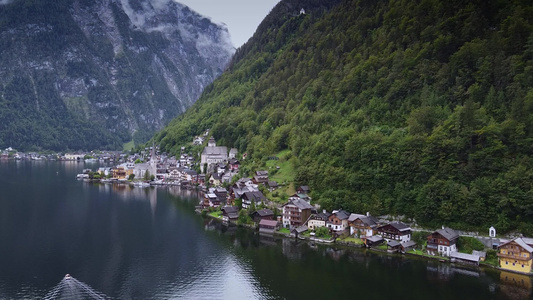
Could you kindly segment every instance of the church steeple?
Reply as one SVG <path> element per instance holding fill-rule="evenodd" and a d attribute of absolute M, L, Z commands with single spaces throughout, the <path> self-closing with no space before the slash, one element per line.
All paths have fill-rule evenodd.
<path fill-rule="evenodd" d="M 151 155 L 149 163 L 150 168 L 149 169 L 150 174 L 156 176 L 157 176 L 157 165 L 156 148 L 155 143 L 154 141 L 151 151 Z"/>
<path fill-rule="evenodd" d="M 216 147 L 216 143 L 214 137 L 211 137 L 208 142 L 208 147 Z"/>

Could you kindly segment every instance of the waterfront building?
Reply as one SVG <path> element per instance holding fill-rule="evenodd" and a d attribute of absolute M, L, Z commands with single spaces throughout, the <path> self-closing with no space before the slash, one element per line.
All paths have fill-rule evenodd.
<path fill-rule="evenodd" d="M 348 219 L 350 214 L 347 212 L 343 210 L 339 210 L 337 211 L 333 211 L 326 222 L 326 226 L 331 230 L 337 232 L 341 232 L 348 228 Z"/>
<path fill-rule="evenodd" d="M 270 234 L 274 234 L 275 230 L 279 229 L 279 222 L 276 220 L 272 220 L 262 219 L 259 223 L 259 232 L 262 233 Z"/>
<path fill-rule="evenodd" d="M 401 242 L 399 243 L 404 243 L 410 241 L 411 237 L 411 228 L 405 224 L 401 222 L 395 222 L 388 224 L 384 225 L 377 228 L 378 234 L 382 236 L 387 242 L 391 240 L 395 240 Z"/>
<path fill-rule="evenodd" d="M 427 236 L 427 249 L 428 253 L 433 255 L 438 254 L 442 256 L 447 256 L 449 257 L 452 252 L 456 252 L 457 248 L 456 244 L 459 237 L 459 234 L 451 228 L 442 227 L 442 229 L 436 230 L 431 234 Z"/>
<path fill-rule="evenodd" d="M 311 215 L 308 221 L 307 225 L 310 230 L 314 230 L 317 228 L 326 226 L 326 222 L 331 214 L 332 213 L 329 213 L 324 210 L 322 213 L 314 214 Z"/>
<path fill-rule="evenodd" d="M 303 200 L 299 199 L 294 199 L 283 205 L 283 226 L 287 228 L 294 228 L 303 225 L 310 218 L 311 212 L 313 208 L 310 204 Z"/>
<path fill-rule="evenodd" d="M 529 244 L 522 238 L 517 238 L 499 246 L 498 249 L 499 266 L 503 269 L 518 272 L 527 273 L 531 273 L 532 269 L 533 245 Z"/>
<path fill-rule="evenodd" d="M 254 222 L 258 223 L 262 220 L 271 220 L 274 218 L 274 214 L 272 210 L 268 209 L 261 209 L 251 213 L 250 215 Z"/>
<path fill-rule="evenodd" d="M 367 236 L 368 237 L 372 236 L 377 233 L 377 229 L 379 221 L 374 217 L 367 213 L 367 215 L 351 214 L 348 219 L 348 224 L 350 228 L 350 235 L 353 235 L 359 238 L 363 236 Z"/>

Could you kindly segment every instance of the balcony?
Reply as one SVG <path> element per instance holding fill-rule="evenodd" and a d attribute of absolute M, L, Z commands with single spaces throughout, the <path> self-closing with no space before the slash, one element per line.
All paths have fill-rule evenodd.
<path fill-rule="evenodd" d="M 516 254 L 509 254 L 497 253 L 498 258 L 499 257 L 511 259 L 525 261 L 531 260 L 531 257 L 529 255 L 526 257 L 521 256 Z"/>

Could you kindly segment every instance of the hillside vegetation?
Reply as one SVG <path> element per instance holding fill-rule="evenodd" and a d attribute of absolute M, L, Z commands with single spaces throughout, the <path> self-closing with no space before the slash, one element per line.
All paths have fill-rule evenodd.
<path fill-rule="evenodd" d="M 275 7 L 250 41 L 237 51 L 230 69 L 206 89 L 198 102 L 155 137 L 165 151 L 176 152 L 195 135 L 210 127 L 218 143 L 237 148 L 248 155 L 257 167 L 265 163 L 269 155 L 288 148 L 296 173 L 296 184 L 308 184 L 313 190 L 312 197 L 328 209 L 341 208 L 360 213 L 369 211 L 373 214 L 404 214 L 427 226 L 447 225 L 459 228 L 483 229 L 493 224 L 500 232 L 517 228 L 524 232 L 533 233 L 533 158 L 533 7 L 530 1 L 330 1 L 327 8 L 317 1 L 284 0 Z M 305 15 L 297 14 L 302 6 L 306 11 Z"/>

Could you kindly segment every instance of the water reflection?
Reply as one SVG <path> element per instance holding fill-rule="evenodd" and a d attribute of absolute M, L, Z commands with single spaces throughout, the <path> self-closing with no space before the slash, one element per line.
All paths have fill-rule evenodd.
<path fill-rule="evenodd" d="M 41 299 L 67 272 L 103 293 L 117 299 L 320 299 L 364 297 L 374 299 L 397 298 L 425 299 L 437 296 L 442 299 L 522 299 L 531 297 L 531 278 L 504 272 L 464 268 L 435 261 L 396 255 L 379 254 L 364 250 L 332 245 L 310 244 L 300 240 L 261 235 L 248 229 L 225 225 L 213 219 L 204 219 L 193 212 L 199 200 L 196 192 L 175 187 L 139 188 L 123 185 L 89 184 L 74 180 L 75 176 L 85 166 L 74 162 L 0 163 L 0 241 L 10 241 L 0 243 L 0 299 Z"/>
<path fill-rule="evenodd" d="M 518 274 L 507 272 L 501 272 L 500 277 L 501 282 L 500 287 L 501 292 L 506 295 L 514 299 L 530 299 L 532 295 L 533 284 L 532 281 L 533 280 L 530 276 Z"/>

